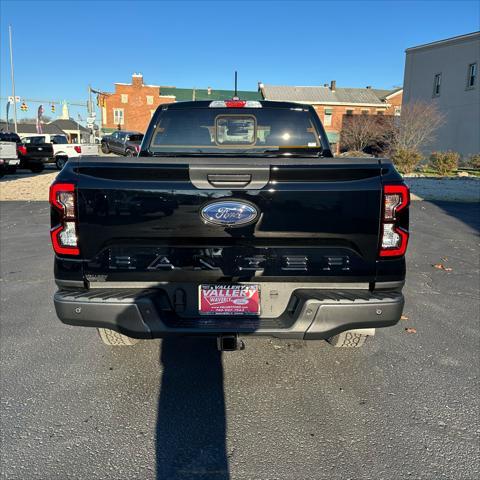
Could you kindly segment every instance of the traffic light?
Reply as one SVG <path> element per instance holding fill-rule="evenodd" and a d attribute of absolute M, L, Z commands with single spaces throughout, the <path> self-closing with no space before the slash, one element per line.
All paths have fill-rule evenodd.
<path fill-rule="evenodd" d="M 54 113 L 55 113 L 55 105 L 56 104 L 52 103 L 51 108 L 51 112 Z"/>
<path fill-rule="evenodd" d="M 20 109 L 25 112 L 28 111 L 28 106 L 25 102 L 24 100 L 21 105 Z"/>

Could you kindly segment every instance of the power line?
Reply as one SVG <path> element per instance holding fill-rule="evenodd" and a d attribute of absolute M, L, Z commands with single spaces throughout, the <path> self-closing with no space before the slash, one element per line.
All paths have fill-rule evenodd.
<path fill-rule="evenodd" d="M 19 98 L 23 101 L 35 103 L 54 104 L 62 105 L 63 101 L 56 100 L 34 99 L 21 97 Z M 65 100 L 65 101 L 68 105 L 75 106 L 87 107 L 87 102 L 83 103 L 79 101 L 71 101 Z M 8 100 L 9 97 L 0 97 L 1 100 Z"/>

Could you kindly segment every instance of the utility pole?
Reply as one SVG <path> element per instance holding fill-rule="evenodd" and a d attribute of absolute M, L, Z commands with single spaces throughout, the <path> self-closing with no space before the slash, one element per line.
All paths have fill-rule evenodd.
<path fill-rule="evenodd" d="M 17 132 L 17 122 L 16 99 L 15 92 L 14 69 L 13 62 L 12 39 L 12 30 L 10 24 L 9 26 L 9 34 L 10 56 L 11 76 L 12 86 L 13 106 L 14 124 L 14 128 L 16 134 Z"/>
<path fill-rule="evenodd" d="M 103 111 L 105 98 L 107 94 L 98 90 L 94 89 L 91 88 L 91 92 L 97 95 L 97 98 L 100 104 L 99 103 L 100 115 L 100 124 L 99 131 L 100 133 L 104 123 Z"/>
<path fill-rule="evenodd" d="M 91 86 L 89 83 L 88 89 L 89 93 L 89 97 L 88 112 L 89 114 L 92 113 L 93 109 L 92 98 L 92 91 Z"/>
<path fill-rule="evenodd" d="M 92 99 L 92 89 L 90 84 L 89 83 L 88 89 L 89 93 L 88 110 L 88 111 L 89 118 L 90 120 L 95 116 L 93 115 L 94 111 Z M 91 137 L 90 141 L 94 143 L 95 137 L 95 129 L 94 127 L 95 123 L 95 119 L 92 123 L 91 133 Z"/>
<path fill-rule="evenodd" d="M 99 97 L 97 94 L 97 101 L 99 102 L 100 118 L 99 133 L 99 137 L 103 132 L 103 130 L 102 130 L 104 122 L 103 111 L 103 106 L 104 98 L 100 95 Z"/>
<path fill-rule="evenodd" d="M 78 135 L 78 141 L 77 143 L 81 144 L 81 133 L 80 126 L 81 128 L 79 121 L 80 123 L 81 118 L 80 114 L 77 114 L 77 119 Z"/>

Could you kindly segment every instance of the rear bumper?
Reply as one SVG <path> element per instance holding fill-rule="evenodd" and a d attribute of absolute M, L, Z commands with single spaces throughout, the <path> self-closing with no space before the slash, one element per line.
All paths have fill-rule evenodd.
<path fill-rule="evenodd" d="M 335 290 L 301 289 L 295 291 L 285 311 L 277 318 L 247 317 L 183 317 L 166 307 L 158 290 L 117 289 L 99 289 L 59 290 L 54 297 L 55 308 L 58 316 L 63 323 L 72 325 L 109 328 L 134 338 L 160 338 L 172 335 L 215 335 L 229 333 L 237 333 L 243 335 L 263 335 L 281 338 L 312 339 L 324 339 L 346 330 L 361 328 L 374 328 L 392 326 L 398 322 L 402 313 L 404 302 L 403 294 L 398 291 L 371 292 L 367 290 Z"/>
<path fill-rule="evenodd" d="M 20 161 L 18 158 L 12 159 L 4 159 L 0 158 L 0 166 L 12 166 L 19 165 Z"/>
<path fill-rule="evenodd" d="M 46 157 L 20 157 L 20 160 L 26 164 L 31 163 L 42 163 L 44 164 L 53 162 L 54 160 L 53 153 L 52 156 Z"/>

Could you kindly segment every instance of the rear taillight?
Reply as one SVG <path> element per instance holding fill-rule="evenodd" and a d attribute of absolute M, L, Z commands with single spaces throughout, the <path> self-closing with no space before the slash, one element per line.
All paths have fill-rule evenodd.
<path fill-rule="evenodd" d="M 408 187 L 404 185 L 385 185 L 383 188 L 383 204 L 382 208 L 381 243 L 379 254 L 382 257 L 404 256 L 407 248 L 409 234 L 407 229 L 408 227 L 408 218 L 405 214 L 410 202 L 410 196 Z"/>
<path fill-rule="evenodd" d="M 18 153 L 20 153 L 22 155 L 26 156 L 27 154 L 27 150 L 26 146 L 20 145 L 18 147 Z"/>
<path fill-rule="evenodd" d="M 137 153 L 140 152 L 140 145 L 135 145 L 135 149 Z"/>
<path fill-rule="evenodd" d="M 51 185 L 50 189 L 49 200 L 56 213 L 55 217 L 59 222 L 51 228 L 51 238 L 54 251 L 58 254 L 63 255 L 79 255 L 76 221 L 75 185 L 71 183 L 58 183 Z"/>
<path fill-rule="evenodd" d="M 74 145 L 74 150 L 78 153 L 80 154 L 82 150 L 81 151 L 81 146 L 77 146 L 79 145 L 75 146 Z"/>

